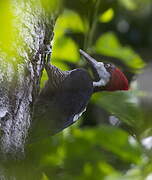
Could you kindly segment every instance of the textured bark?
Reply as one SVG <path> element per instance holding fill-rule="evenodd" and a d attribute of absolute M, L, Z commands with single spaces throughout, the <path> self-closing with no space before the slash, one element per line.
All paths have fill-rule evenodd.
<path fill-rule="evenodd" d="M 1 156 L 6 157 L 10 154 L 14 156 L 24 152 L 24 147 L 28 133 L 30 127 L 33 107 L 33 104 L 38 94 L 40 81 L 46 57 L 48 53 L 48 50 L 51 50 L 50 44 L 53 36 L 53 30 L 55 19 L 55 15 L 52 13 L 45 12 L 41 5 L 39 0 L 36 1 L 36 6 L 32 0 L 28 1 L 23 1 L 12 0 L 12 8 L 15 13 L 14 24 L 14 33 L 18 33 L 18 38 L 14 42 L 11 50 L 16 52 L 16 55 L 11 55 L 6 52 L 3 52 L 0 48 L 0 142 Z"/>

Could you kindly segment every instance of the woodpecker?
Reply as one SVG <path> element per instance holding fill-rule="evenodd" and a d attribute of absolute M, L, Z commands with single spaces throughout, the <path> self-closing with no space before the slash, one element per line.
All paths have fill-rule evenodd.
<path fill-rule="evenodd" d="M 89 73 L 85 69 L 81 68 L 75 69 L 68 71 L 63 71 L 56 67 L 48 63 L 45 67 L 48 76 L 48 80 L 44 87 L 41 91 L 37 100 L 34 107 L 33 123 L 32 134 L 36 137 L 42 137 L 48 135 L 53 135 L 71 125 L 77 120 L 86 109 L 86 107 L 92 94 L 99 91 L 109 91 L 124 90 L 128 90 L 128 83 L 127 79 L 123 73 L 116 67 L 113 64 L 100 62 L 97 61 L 85 52 L 82 50 L 80 50 L 80 54 L 86 59 L 92 68 L 95 76 L 96 76 L 97 80 L 95 81 L 91 78 Z"/>

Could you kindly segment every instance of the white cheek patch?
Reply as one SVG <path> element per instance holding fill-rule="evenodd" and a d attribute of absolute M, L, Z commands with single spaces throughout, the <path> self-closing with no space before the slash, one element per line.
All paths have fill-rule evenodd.
<path fill-rule="evenodd" d="M 98 62 L 93 58 L 87 54 L 87 53 L 80 49 L 80 53 L 85 57 L 85 60 L 86 58 L 88 62 L 95 68 L 97 72 L 99 77 L 99 81 L 95 82 L 93 82 L 93 86 L 95 87 L 99 87 L 104 86 L 109 82 L 111 74 L 110 76 L 110 74 L 106 69 L 104 66 L 104 63 L 100 62 Z"/>
<path fill-rule="evenodd" d="M 100 80 L 96 82 L 93 82 L 93 86 L 95 87 L 99 87 L 104 86 L 109 82 L 110 78 L 110 74 L 106 69 L 104 66 L 105 65 L 101 62 L 98 62 L 95 66 L 97 72 L 99 76 Z"/>
<path fill-rule="evenodd" d="M 78 114 L 75 115 L 73 119 L 73 122 L 77 121 L 79 118 L 83 113 L 84 112 L 86 111 L 86 107 L 83 111 Z"/>

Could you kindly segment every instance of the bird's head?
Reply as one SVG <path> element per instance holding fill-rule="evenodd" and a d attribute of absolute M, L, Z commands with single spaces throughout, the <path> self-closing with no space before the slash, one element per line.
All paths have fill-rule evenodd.
<path fill-rule="evenodd" d="M 93 69 L 97 79 L 97 81 L 93 82 L 94 90 L 95 92 L 98 91 L 104 90 L 109 91 L 124 90 L 128 90 L 129 88 L 128 81 L 126 77 L 121 70 L 114 65 L 110 63 L 105 63 L 96 61 L 95 59 L 90 56 L 85 52 L 82 50 L 80 50 L 81 55 L 87 60 Z"/>

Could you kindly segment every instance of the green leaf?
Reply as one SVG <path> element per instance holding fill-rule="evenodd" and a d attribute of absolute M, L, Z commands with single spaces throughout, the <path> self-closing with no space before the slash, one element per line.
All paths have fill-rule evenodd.
<path fill-rule="evenodd" d="M 100 54 L 117 58 L 120 60 L 129 67 L 136 70 L 139 69 L 143 68 L 145 64 L 139 55 L 133 51 L 130 47 L 125 47 L 121 46 L 121 45 L 114 33 L 110 32 L 103 34 L 97 41 L 95 45 L 95 51 Z"/>
<path fill-rule="evenodd" d="M 74 32 L 85 32 L 86 30 L 83 22 L 78 14 L 74 12 L 69 10 L 65 10 L 59 17 L 56 23 L 54 32 L 55 32 L 54 38 L 53 45 L 52 57 L 51 58 L 53 63 L 56 63 L 56 60 L 58 60 L 57 64 L 61 63 L 63 64 L 62 62 L 58 62 L 64 60 L 75 63 L 80 59 L 80 56 L 78 50 L 77 44 L 70 38 L 65 36 L 64 33 L 69 30 L 73 31 Z M 67 70 L 65 67 L 63 70 Z"/>
<path fill-rule="evenodd" d="M 114 16 L 114 12 L 112 8 L 109 8 L 109 9 L 104 12 L 104 13 L 99 16 L 99 21 L 103 23 L 107 23 L 111 21 L 112 20 Z"/>
<path fill-rule="evenodd" d="M 109 112 L 117 117 L 122 121 L 138 129 L 142 128 L 143 122 L 143 115 L 139 107 L 138 108 L 138 103 L 137 96 L 136 92 L 130 91 L 126 92 L 120 91 L 115 92 L 111 93 L 107 92 L 103 92 L 99 94 L 95 94 L 92 100 L 94 100 L 92 101 L 108 111 Z"/>
<path fill-rule="evenodd" d="M 140 154 L 141 156 L 141 151 L 140 147 L 136 141 L 133 143 L 130 142 L 130 136 L 124 131 L 116 127 L 103 125 L 102 126 L 97 128 L 91 129 L 86 129 L 82 131 L 75 129 L 73 133 L 74 133 L 74 137 L 76 138 L 76 141 L 81 141 L 81 139 L 85 140 L 91 145 L 101 145 L 102 148 L 115 154 L 120 157 L 127 162 L 140 163 L 141 159 Z"/>
<path fill-rule="evenodd" d="M 71 39 L 67 37 L 63 36 L 61 37 L 56 38 L 53 46 L 52 57 L 52 59 L 65 60 L 72 62 L 77 62 L 79 60 L 80 56 L 78 52 L 78 48 L 75 42 Z"/>
<path fill-rule="evenodd" d="M 62 31 L 63 34 L 66 30 L 72 30 L 74 32 L 84 32 L 82 33 L 86 32 L 86 28 L 84 23 L 81 18 L 76 12 L 68 10 L 66 10 L 62 13 L 64 14 L 61 14 L 57 20 L 55 27 L 55 34 L 57 30 L 58 31 Z"/>

